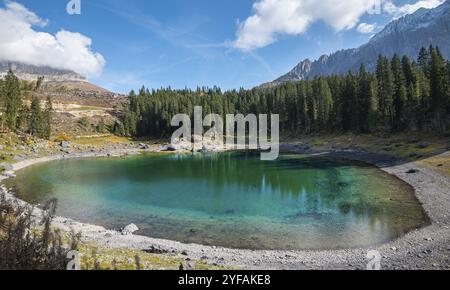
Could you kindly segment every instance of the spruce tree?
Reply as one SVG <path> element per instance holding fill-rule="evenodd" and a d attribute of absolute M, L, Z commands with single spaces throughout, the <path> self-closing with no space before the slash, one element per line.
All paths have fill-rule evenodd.
<path fill-rule="evenodd" d="M 41 137 L 42 136 L 43 128 L 43 123 L 42 116 L 39 99 L 35 96 L 32 99 L 30 107 L 29 127 L 28 130 L 30 134 L 37 137 Z"/>
<path fill-rule="evenodd" d="M 422 47 L 420 50 L 419 55 L 417 61 L 419 68 L 424 72 L 425 76 L 429 77 L 429 67 L 430 57 L 430 53 L 426 48 Z"/>
<path fill-rule="evenodd" d="M 405 108 L 406 124 L 409 129 L 416 129 L 418 122 L 418 116 L 419 102 L 418 97 L 419 93 L 417 72 L 418 70 L 415 63 L 412 64 L 407 56 L 402 57 L 402 68 L 405 79 L 406 92 L 406 104 Z"/>
<path fill-rule="evenodd" d="M 400 59 L 397 54 L 392 57 L 391 67 L 393 78 L 393 94 L 394 116 L 394 130 L 399 131 L 403 130 L 406 125 L 406 109 L 405 111 L 406 103 L 406 94 L 405 79 L 402 68 Z"/>
<path fill-rule="evenodd" d="M 52 123 L 53 107 L 52 100 L 50 96 L 48 96 L 46 100 L 45 109 L 43 113 L 43 126 L 41 139 L 42 138 L 49 140 L 51 136 L 52 128 Z"/>
<path fill-rule="evenodd" d="M 4 117 L 5 125 L 12 130 L 20 129 L 20 113 L 22 109 L 22 103 L 20 86 L 20 82 L 18 78 L 14 74 L 10 69 L 5 78 L 3 91 L 4 91 L 5 112 Z"/>
<path fill-rule="evenodd" d="M 393 85 L 392 74 L 389 63 L 388 59 L 385 57 L 380 55 L 377 64 L 376 74 L 378 81 L 378 94 L 380 122 L 384 130 L 388 131 L 392 130 L 394 122 L 393 92 Z"/>
<path fill-rule="evenodd" d="M 450 61 L 447 61 L 446 65 L 447 79 L 446 85 L 447 91 L 447 115 L 450 114 Z"/>
<path fill-rule="evenodd" d="M 379 57 L 375 74 L 369 71 L 362 65 L 356 76 L 352 71 L 344 76 L 340 75 L 317 77 L 312 80 L 303 80 L 293 83 L 284 83 L 268 87 L 260 87 L 249 90 L 242 89 L 223 92 L 217 87 L 210 88 L 200 87 L 195 90 L 186 89 L 176 90 L 165 88 L 150 91 L 143 86 L 138 94 L 131 92 L 129 105 L 122 118 L 110 129 L 120 135 L 166 137 L 175 129 L 170 126 L 171 119 L 175 114 L 184 113 L 192 116 L 194 106 L 203 106 L 204 113 L 231 114 L 262 114 L 281 114 L 281 131 L 290 134 L 295 132 L 304 133 L 350 131 L 355 132 L 370 132 L 377 130 L 384 132 L 414 130 L 418 129 L 440 131 L 444 130 L 449 111 L 449 91 L 450 65 L 444 62 L 439 50 L 434 48 L 430 50 L 422 49 L 416 63 L 412 62 L 406 57 L 395 56 L 391 62 L 384 56 Z"/>
<path fill-rule="evenodd" d="M 329 118 L 332 111 L 332 105 L 333 107 L 331 92 L 328 83 L 325 78 L 321 77 L 314 80 L 313 91 L 316 101 L 315 101 L 317 109 L 317 130 L 323 130 L 329 128 Z"/>
<path fill-rule="evenodd" d="M 445 132 L 446 106 L 446 99 L 447 94 L 446 89 L 446 77 L 445 62 L 443 58 L 438 49 L 431 49 L 430 72 L 430 88 L 431 106 L 431 110 L 433 118 L 433 124 L 434 128 L 440 132 Z"/>
<path fill-rule="evenodd" d="M 359 117 L 357 111 L 358 103 L 357 98 L 357 88 L 356 79 L 352 72 L 348 72 L 346 77 L 344 86 L 342 92 L 341 90 L 341 95 L 340 99 L 342 103 L 342 128 L 344 131 L 357 130 L 358 124 L 358 119 Z"/>
<path fill-rule="evenodd" d="M 373 126 L 373 108 L 374 97 L 373 83 L 372 79 L 366 69 L 364 65 L 361 65 L 358 77 L 359 84 L 358 87 L 358 105 L 357 112 L 359 117 L 358 120 L 358 127 L 359 132 L 364 133 L 370 132 Z"/>

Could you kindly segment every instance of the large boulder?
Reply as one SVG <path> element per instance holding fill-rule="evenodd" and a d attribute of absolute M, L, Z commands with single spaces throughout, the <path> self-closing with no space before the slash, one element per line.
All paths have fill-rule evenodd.
<path fill-rule="evenodd" d="M 71 146 L 70 142 L 66 141 L 62 141 L 62 143 L 61 141 L 59 145 L 61 146 L 61 147 L 66 149 L 71 147 Z"/>
<path fill-rule="evenodd" d="M 7 177 L 8 178 L 15 178 L 16 176 L 14 172 L 12 171 L 5 171 L 4 173 L 3 171 L 3 176 Z"/>
<path fill-rule="evenodd" d="M 425 149 L 429 147 L 430 145 L 429 143 L 423 142 L 421 144 L 420 142 L 417 146 L 417 148 L 421 149 Z"/>
<path fill-rule="evenodd" d="M 143 150 L 147 150 L 151 148 L 150 147 L 149 145 L 144 143 L 140 143 L 139 145 L 139 149 Z"/>
<path fill-rule="evenodd" d="M 174 145 L 169 145 L 168 147 L 167 145 L 166 151 L 174 152 L 178 150 L 177 149 Z"/>
<path fill-rule="evenodd" d="M 134 224 L 130 224 L 128 225 L 122 229 L 121 233 L 124 235 L 131 235 L 140 229 Z"/>

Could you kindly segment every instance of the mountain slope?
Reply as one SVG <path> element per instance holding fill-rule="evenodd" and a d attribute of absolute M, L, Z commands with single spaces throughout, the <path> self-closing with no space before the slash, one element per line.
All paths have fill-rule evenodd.
<path fill-rule="evenodd" d="M 416 58 L 421 47 L 427 47 L 430 45 L 438 46 L 445 58 L 450 58 L 450 0 L 433 9 L 420 9 L 413 14 L 405 16 L 388 24 L 382 31 L 377 34 L 366 44 L 358 48 L 339 51 L 328 56 L 324 55 L 314 62 L 307 59 L 301 62 L 290 72 L 270 84 L 275 84 L 288 81 L 294 81 L 313 78 L 315 76 L 323 76 L 335 74 L 343 74 L 350 70 L 357 71 L 363 62 L 369 70 L 375 70 L 378 55 L 382 54 L 388 57 L 392 57 L 395 53 L 399 55 L 406 55 L 412 58 Z"/>

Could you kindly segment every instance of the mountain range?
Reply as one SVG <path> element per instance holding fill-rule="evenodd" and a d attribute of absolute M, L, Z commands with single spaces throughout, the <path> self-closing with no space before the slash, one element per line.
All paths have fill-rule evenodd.
<path fill-rule="evenodd" d="M 396 54 L 401 56 L 406 55 L 411 58 L 416 58 L 420 49 L 432 45 L 439 47 L 443 56 L 450 59 L 450 0 L 433 9 L 429 9 L 421 8 L 414 13 L 395 20 L 387 25 L 382 31 L 373 36 L 369 42 L 357 48 L 338 51 L 332 54 L 321 56 L 318 60 L 312 61 L 308 59 L 303 60 L 288 73 L 270 83 L 264 85 L 275 85 L 283 82 L 310 79 L 316 76 L 326 76 L 336 74 L 343 74 L 349 71 L 357 71 L 362 63 L 365 64 L 367 69 L 372 71 L 375 70 L 379 54 L 390 57 Z"/>
<path fill-rule="evenodd" d="M 372 37 L 369 42 L 357 48 L 341 50 L 329 55 L 323 55 L 315 61 L 308 59 L 303 60 L 289 72 L 272 82 L 263 85 L 275 85 L 283 82 L 310 79 L 316 76 L 325 76 L 335 74 L 343 74 L 349 71 L 357 71 L 363 62 L 367 69 L 372 71 L 376 68 L 376 64 L 379 54 L 390 57 L 396 54 L 401 56 L 406 55 L 412 58 L 416 58 L 421 47 L 427 47 L 431 45 L 438 46 L 443 56 L 450 59 L 450 0 L 448 0 L 439 6 L 433 9 L 422 8 L 413 13 L 393 21 L 386 26 L 383 30 Z M 0 79 L 11 69 L 21 79 L 32 81 L 43 75 L 45 82 L 60 82 L 87 83 L 87 78 L 73 71 L 41 66 L 36 66 L 22 63 L 0 60 Z"/>
<path fill-rule="evenodd" d="M 45 66 L 36 66 L 22 63 L 5 61 L 0 61 L 0 78 L 7 74 L 8 70 L 12 70 L 18 78 L 29 81 L 34 81 L 40 76 L 44 76 L 44 82 L 69 82 L 82 83 L 87 82 L 87 79 L 83 76 L 73 71 L 69 70 L 65 70 L 57 69 Z"/>

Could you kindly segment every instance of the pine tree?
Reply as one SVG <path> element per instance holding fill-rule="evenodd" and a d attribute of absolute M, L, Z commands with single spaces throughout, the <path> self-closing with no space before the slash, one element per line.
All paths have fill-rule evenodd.
<path fill-rule="evenodd" d="M 445 117 L 446 109 L 446 81 L 445 62 L 439 50 L 431 48 L 430 73 L 430 88 L 431 106 L 431 110 L 433 117 L 433 122 L 434 128 L 440 132 L 445 132 L 446 115 Z"/>
<path fill-rule="evenodd" d="M 417 61 L 419 68 L 424 72 L 425 76 L 427 76 L 428 78 L 429 73 L 429 69 L 430 55 L 429 51 L 425 48 L 423 46 L 420 50 L 419 55 Z"/>
<path fill-rule="evenodd" d="M 393 126 L 396 131 L 400 131 L 404 129 L 406 125 L 406 109 L 405 111 L 406 103 L 406 94 L 405 79 L 402 68 L 401 64 L 400 59 L 398 55 L 394 55 L 391 63 L 391 67 L 393 78 L 393 90 L 394 120 L 394 126 Z"/>
<path fill-rule="evenodd" d="M 44 80 L 44 76 L 39 76 L 36 82 L 36 84 L 34 90 L 35 91 L 39 91 L 39 89 L 40 89 L 42 85 Z"/>
<path fill-rule="evenodd" d="M 450 114 L 450 61 L 447 61 L 446 67 L 447 77 L 446 87 L 447 89 L 447 114 Z"/>
<path fill-rule="evenodd" d="M 430 50 L 422 49 L 417 62 L 411 62 L 406 56 L 401 59 L 396 55 L 391 62 L 385 57 L 379 56 L 376 73 L 371 73 L 362 65 L 357 75 L 351 72 L 343 76 L 339 75 L 318 77 L 293 83 L 284 83 L 270 87 L 234 90 L 223 92 L 218 88 L 199 87 L 195 90 L 186 89 L 174 90 L 169 87 L 151 91 L 142 86 L 138 94 L 131 92 L 129 105 L 121 120 L 110 129 L 118 135 L 147 136 L 160 137 L 170 135 L 174 129 L 170 125 L 171 118 L 176 114 L 183 113 L 192 116 L 194 106 L 203 106 L 204 113 L 231 114 L 259 114 L 264 113 L 269 114 L 278 113 L 281 117 L 280 129 L 285 133 L 310 133 L 350 131 L 355 132 L 371 132 L 376 130 L 383 132 L 414 130 L 444 131 L 449 112 L 449 91 L 450 65 L 444 62 L 439 50 L 434 48 Z"/>
<path fill-rule="evenodd" d="M 381 124 L 384 130 L 388 131 L 392 130 L 394 122 L 393 92 L 393 86 L 392 73 L 390 67 L 389 62 L 387 58 L 380 55 L 377 64 L 376 74 L 378 81 L 378 90 L 379 112 Z"/>
<path fill-rule="evenodd" d="M 402 59 L 402 68 L 405 79 L 405 84 L 407 93 L 406 102 L 405 113 L 406 119 L 406 123 L 409 129 L 416 129 L 418 126 L 418 117 L 419 101 L 418 97 L 419 93 L 417 72 L 417 68 L 415 63 L 411 64 L 409 59 L 406 55 Z"/>
<path fill-rule="evenodd" d="M 356 79 L 352 73 L 353 72 L 348 72 L 346 77 L 345 82 L 343 89 L 341 93 L 340 101 L 342 104 L 342 128 L 344 131 L 357 130 L 358 124 L 358 118 L 359 118 L 357 110 L 358 105 L 357 88 Z"/>
<path fill-rule="evenodd" d="M 52 128 L 52 123 L 53 107 L 52 100 L 50 96 L 48 96 L 46 100 L 45 109 L 43 113 L 43 126 L 41 139 L 42 138 L 49 140 L 51 136 Z"/>
<path fill-rule="evenodd" d="M 3 92 L 4 90 L 5 112 L 5 122 L 7 127 L 13 130 L 19 129 L 20 125 L 20 112 L 22 108 L 22 103 L 20 87 L 20 83 L 19 79 L 15 76 L 11 70 L 10 70 L 5 78 Z"/>
<path fill-rule="evenodd" d="M 331 92 L 328 83 L 325 78 L 321 77 L 315 79 L 313 83 L 313 94 L 316 99 L 315 103 L 317 108 L 317 130 L 329 128 L 329 121 L 330 114 L 332 110 L 332 105 L 333 107 Z"/>
<path fill-rule="evenodd" d="M 112 130 L 113 134 L 117 135 L 118 136 L 125 136 L 125 129 L 123 123 L 119 122 L 116 121 L 113 126 Z"/>
<path fill-rule="evenodd" d="M 37 137 L 41 137 L 42 136 L 43 128 L 42 124 L 43 124 L 41 109 L 39 100 L 35 95 L 32 99 L 30 109 L 29 125 L 29 129 L 28 130 L 30 134 Z"/>
<path fill-rule="evenodd" d="M 373 126 L 373 121 L 374 105 L 373 107 L 374 98 L 373 81 L 366 69 L 364 65 L 361 65 L 358 77 L 359 81 L 358 90 L 358 107 L 357 111 L 359 116 L 358 121 L 359 128 L 359 132 L 364 133 L 370 132 Z"/>

